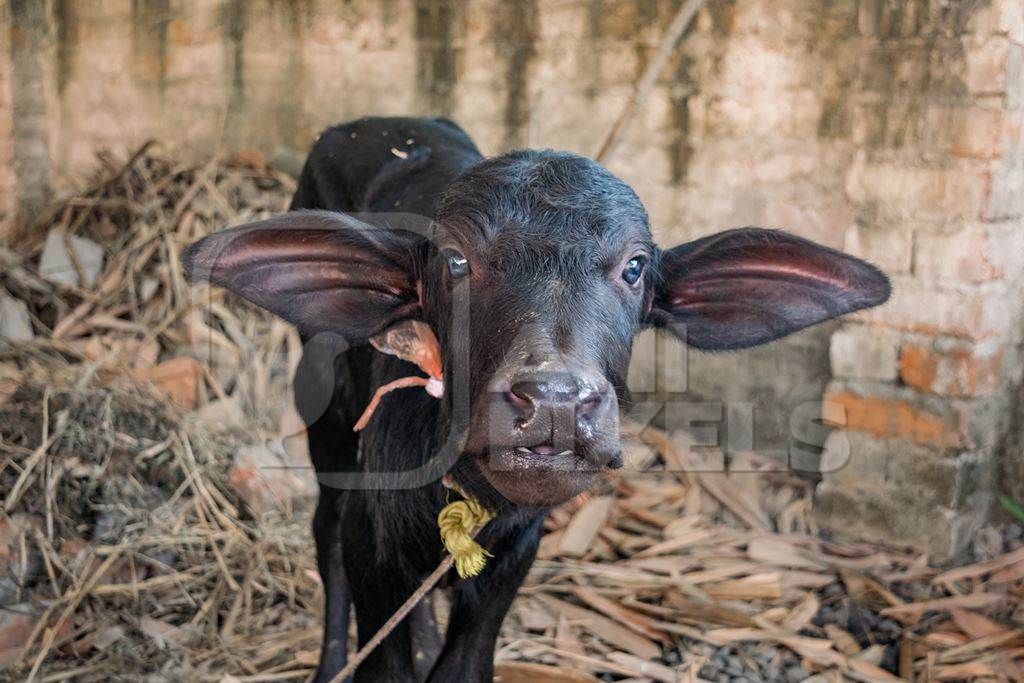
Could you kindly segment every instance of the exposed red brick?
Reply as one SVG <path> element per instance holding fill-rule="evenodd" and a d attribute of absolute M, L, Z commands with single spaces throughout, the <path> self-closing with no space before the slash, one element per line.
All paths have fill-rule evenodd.
<path fill-rule="evenodd" d="M 165 394 L 174 402 L 188 409 L 194 409 L 198 401 L 199 389 L 202 376 L 202 368 L 196 360 L 188 357 L 182 357 L 165 361 L 152 368 L 136 371 L 131 374 L 139 381 L 150 382 L 161 392 Z"/>
<path fill-rule="evenodd" d="M 859 395 L 849 391 L 826 393 L 825 402 L 838 404 L 844 408 L 846 415 L 846 428 L 871 434 L 878 437 L 907 439 L 919 444 L 945 448 L 961 447 L 964 442 L 959 426 L 937 414 L 918 408 L 904 400 Z"/>
<path fill-rule="evenodd" d="M 900 378 L 906 385 L 929 392 L 936 378 L 938 362 L 934 355 L 927 349 L 921 346 L 905 345 L 900 349 Z"/>
<path fill-rule="evenodd" d="M 179 46 L 189 46 L 201 42 L 198 38 L 196 30 L 188 21 L 177 19 L 173 19 L 168 24 L 168 39 L 171 44 Z"/>
<path fill-rule="evenodd" d="M 921 391 L 948 396 L 970 397 L 995 391 L 999 388 L 1001 381 L 1000 373 L 1003 357 L 1002 349 L 993 354 L 977 355 L 967 350 L 936 352 L 923 346 L 906 345 L 901 348 L 900 361 L 900 377 L 905 384 Z"/>
<path fill-rule="evenodd" d="M 269 163 L 264 153 L 258 149 L 254 148 L 243 148 L 236 151 L 230 158 L 229 163 L 254 170 L 263 173 L 267 173 L 269 168 Z"/>
<path fill-rule="evenodd" d="M 1004 148 L 1004 135 L 1007 131 L 1008 124 L 1007 117 L 1002 109 L 989 107 L 966 105 L 962 102 L 951 103 L 944 102 L 931 104 L 926 111 L 926 140 L 929 148 L 944 151 L 958 157 L 989 159 L 1002 157 L 1008 152 Z"/>

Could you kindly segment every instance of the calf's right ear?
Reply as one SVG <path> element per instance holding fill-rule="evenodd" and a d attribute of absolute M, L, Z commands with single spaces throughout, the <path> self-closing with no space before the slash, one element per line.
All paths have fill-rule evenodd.
<path fill-rule="evenodd" d="M 396 322 L 413 316 L 420 308 L 411 240 L 397 231 L 376 228 L 341 214 L 323 211 L 294 211 L 262 221 L 214 233 L 189 246 L 181 257 L 190 281 L 209 282 L 223 287 L 297 326 L 304 333 L 334 332 L 353 342 L 365 340 Z"/>

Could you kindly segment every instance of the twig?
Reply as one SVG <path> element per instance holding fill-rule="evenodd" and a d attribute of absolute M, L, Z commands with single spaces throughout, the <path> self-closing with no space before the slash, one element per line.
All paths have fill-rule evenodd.
<path fill-rule="evenodd" d="M 446 555 L 439 565 L 423 582 L 419 587 L 352 658 L 342 670 L 331 679 L 330 683 L 342 683 L 346 678 L 354 673 L 357 668 L 401 622 L 408 614 L 427 594 L 453 565 L 454 559 L 453 555 Z"/>
<path fill-rule="evenodd" d="M 660 74 L 672 53 L 677 42 L 689 25 L 699 9 L 704 4 L 704 0 L 687 0 L 680 8 L 667 28 L 663 36 L 657 52 L 646 68 L 631 97 L 610 130 L 595 157 L 596 162 L 604 163 L 611 157 L 621 138 L 632 122 L 637 112 L 647 100 Z"/>
<path fill-rule="evenodd" d="M 75 611 L 80 603 L 88 594 L 121 554 L 121 549 L 115 549 L 99 566 L 85 584 L 70 596 L 65 596 L 68 601 L 67 606 L 53 626 L 45 631 L 40 650 L 26 679 L 27 683 L 31 683 L 38 673 L 39 669 L 55 642 L 63 625 Z M 33 641 L 29 640 L 25 645 L 26 649 Z"/>

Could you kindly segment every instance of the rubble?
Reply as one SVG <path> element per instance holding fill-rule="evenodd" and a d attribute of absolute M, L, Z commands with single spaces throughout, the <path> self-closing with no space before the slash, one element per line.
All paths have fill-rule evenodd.
<path fill-rule="evenodd" d="M 25 302 L 4 294 L 0 298 L 0 336 L 14 342 L 29 341 L 34 337 L 28 306 Z"/>
<path fill-rule="evenodd" d="M 64 231 L 55 226 L 48 233 L 39 262 L 39 275 L 45 279 L 69 287 L 93 289 L 96 283 L 103 266 L 103 250 L 98 244 L 84 237 L 72 236 L 65 241 Z"/>

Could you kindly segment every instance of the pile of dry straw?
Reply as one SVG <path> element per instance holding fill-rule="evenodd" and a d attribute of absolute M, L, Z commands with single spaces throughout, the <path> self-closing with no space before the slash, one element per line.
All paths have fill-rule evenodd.
<path fill-rule="evenodd" d="M 33 339 L 0 344 L 0 677 L 15 680 L 303 680 L 311 675 L 320 639 L 321 592 L 308 531 L 310 487 L 259 469 L 267 460 L 238 457 L 261 448 L 293 463 L 301 454 L 302 432 L 289 408 L 290 377 L 299 353 L 298 338 L 285 324 L 223 293 L 186 285 L 177 258 L 183 246 L 214 229 L 283 210 L 295 183 L 252 153 L 198 165 L 178 163 L 148 144 L 125 162 L 102 157 L 97 182 L 65 201 L 27 238 L 1 252 L 0 286 L 29 313 Z M 626 472 L 551 514 L 539 559 L 504 627 L 498 653 L 501 680 L 893 680 L 1024 680 L 1024 550 L 942 573 L 910 549 L 820 539 L 810 517 L 810 486 L 786 472 L 733 474 L 685 472 L 686 457 L 677 440 L 648 428 L 636 440 L 650 447 L 651 473 Z M 50 230 L 63 239 L 74 275 L 60 283 L 39 274 L 39 258 Z M 91 287 L 70 238 L 84 238 L 102 247 L 103 263 Z"/>

